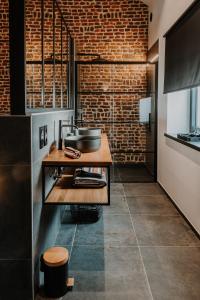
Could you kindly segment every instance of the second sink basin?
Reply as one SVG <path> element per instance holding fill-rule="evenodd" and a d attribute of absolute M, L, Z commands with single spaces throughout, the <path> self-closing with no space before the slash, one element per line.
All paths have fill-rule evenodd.
<path fill-rule="evenodd" d="M 81 127 L 77 129 L 76 132 L 77 135 L 90 136 L 100 137 L 101 135 L 101 128 L 89 127 Z"/>
<path fill-rule="evenodd" d="M 66 137 L 64 141 L 65 147 L 72 147 L 84 153 L 88 153 L 97 151 L 100 148 L 101 144 L 101 136 L 97 136 L 89 135 L 86 136 L 82 135 L 78 135 L 74 136 L 70 136 Z"/>

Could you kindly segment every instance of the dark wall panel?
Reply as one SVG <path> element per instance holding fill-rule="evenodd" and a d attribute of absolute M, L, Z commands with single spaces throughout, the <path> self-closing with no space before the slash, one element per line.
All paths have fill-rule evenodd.
<path fill-rule="evenodd" d="M 166 35 L 166 41 L 165 64 L 165 75 L 164 92 L 167 93 L 200 85 L 200 18 L 200 1 L 196 1 L 174 26 Z"/>

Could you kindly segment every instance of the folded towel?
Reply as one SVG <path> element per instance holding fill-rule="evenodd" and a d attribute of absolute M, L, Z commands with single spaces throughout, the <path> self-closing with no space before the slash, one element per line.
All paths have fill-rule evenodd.
<path fill-rule="evenodd" d="M 75 176 L 78 177 L 83 177 L 81 178 L 85 177 L 96 178 L 101 179 L 102 177 L 103 176 L 99 173 L 95 173 L 91 172 L 81 169 L 76 169 L 76 173 Z"/>
<path fill-rule="evenodd" d="M 73 186 L 75 187 L 84 188 L 101 188 L 107 185 L 106 177 L 104 168 L 84 168 L 82 169 L 76 169 L 74 176 L 73 182 Z"/>
<path fill-rule="evenodd" d="M 76 159 L 80 158 L 81 154 L 82 153 L 78 150 L 71 147 L 66 147 L 64 150 L 65 157 L 66 156 L 70 158 L 75 159 Z"/>

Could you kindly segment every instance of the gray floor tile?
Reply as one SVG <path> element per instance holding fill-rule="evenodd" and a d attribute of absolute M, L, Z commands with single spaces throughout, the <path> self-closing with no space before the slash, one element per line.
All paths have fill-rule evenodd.
<path fill-rule="evenodd" d="M 181 216 L 162 216 L 140 215 L 134 215 L 133 218 L 134 225 L 139 244 L 139 245 L 143 245 L 152 246 L 150 245 L 159 246 L 183 246 L 200 245 L 200 242 L 188 224 L 184 220 Z"/>
<path fill-rule="evenodd" d="M 72 255 L 70 263 L 70 270 L 79 272 L 84 271 L 99 271 L 104 272 L 106 271 L 111 272 L 130 273 L 134 270 L 137 270 L 137 265 L 140 265 L 140 260 L 139 251 L 137 246 L 129 247 L 124 247 L 102 246 L 90 245 L 88 246 L 74 246 L 73 248 Z"/>
<path fill-rule="evenodd" d="M 128 197 L 126 198 L 128 203 L 128 204 L 131 214 L 141 214 L 162 215 L 177 215 L 179 214 L 177 210 L 171 202 L 166 195 L 156 195 L 152 196 L 136 196 Z"/>
<path fill-rule="evenodd" d="M 111 177 L 111 181 L 114 182 L 120 182 L 120 178 L 118 168 L 113 167 L 112 169 L 111 167 L 111 172 L 110 173 Z"/>
<path fill-rule="evenodd" d="M 122 167 L 118 167 L 118 173 L 119 173 L 121 177 L 126 176 L 150 176 L 150 175 L 146 168 L 142 166 L 126 166 Z"/>
<path fill-rule="evenodd" d="M 70 206 L 67 206 L 67 208 L 64 212 L 62 218 L 62 224 L 66 224 L 68 225 L 70 224 L 74 224 L 74 219 L 73 221 L 72 215 L 70 210 Z"/>
<path fill-rule="evenodd" d="M 143 268 L 138 249 L 137 247 L 102 247 L 81 246 L 77 247 L 74 247 L 70 264 L 70 272 L 75 278 L 75 286 L 72 293 L 67 294 L 66 299 L 78 299 L 78 296 L 84 295 L 85 299 L 90 299 L 91 295 L 96 296 L 100 299 L 100 296 L 106 299 L 113 299 L 117 296 L 117 299 L 150 299 L 149 293 Z"/>
<path fill-rule="evenodd" d="M 121 182 L 127 183 L 131 182 L 133 183 L 138 182 L 142 183 L 143 182 L 153 182 L 153 178 L 147 171 L 145 167 L 122 167 L 118 169 L 119 177 L 120 175 Z"/>
<path fill-rule="evenodd" d="M 130 292 L 126 290 L 126 291 L 123 290 L 119 292 L 112 292 L 114 293 L 108 292 L 77 292 L 67 293 L 63 299 L 61 300 L 147 300 L 151 299 L 150 296 L 145 295 L 144 291 L 141 293 L 137 294 L 138 290 L 138 288 L 136 291 L 132 291 Z"/>
<path fill-rule="evenodd" d="M 138 196 L 143 195 L 141 196 L 148 195 L 155 195 L 164 194 L 164 192 L 159 186 L 157 183 L 124 183 L 123 185 L 126 196 Z"/>
<path fill-rule="evenodd" d="M 153 179 L 151 177 L 147 176 L 132 176 L 124 175 L 123 177 L 119 177 L 121 178 L 119 182 L 124 183 L 152 183 L 153 181 Z"/>
<path fill-rule="evenodd" d="M 106 245 L 121 246 L 119 245 L 125 246 L 129 246 L 136 245 L 136 239 L 134 231 L 132 229 L 132 224 L 129 216 L 125 215 L 111 215 L 113 214 L 107 215 L 105 214 L 97 223 L 89 224 L 78 224 L 74 243 L 76 245 Z"/>
<path fill-rule="evenodd" d="M 43 292 L 43 288 L 41 288 L 38 295 L 36 296 L 35 300 L 62 300 L 63 298 L 62 297 L 58 298 L 50 298 L 46 296 L 45 295 L 44 290 Z"/>
<path fill-rule="evenodd" d="M 72 299 L 70 300 L 81 299 L 85 300 L 92 299 L 90 300 L 98 299 L 115 300 L 113 299 L 122 300 L 151 300 L 149 292 L 144 279 L 139 276 L 139 272 L 135 273 L 127 274 L 122 273 L 114 274 L 110 272 L 100 272 L 96 273 L 90 272 L 83 272 L 81 273 L 75 273 L 75 285 L 72 293 L 68 293 L 63 299 L 64 300 Z"/>
<path fill-rule="evenodd" d="M 75 231 L 76 225 L 72 224 L 62 224 L 60 230 L 56 239 L 56 243 L 54 244 L 59 245 L 68 246 L 72 245 L 72 243 Z"/>
<path fill-rule="evenodd" d="M 126 199 L 122 196 L 112 195 L 111 197 L 111 201 L 110 206 L 105 206 L 103 209 L 104 214 L 128 214 L 129 212 Z"/>
<path fill-rule="evenodd" d="M 115 176 L 111 175 L 111 183 L 121 183 L 121 180 L 119 176 Z"/>
<path fill-rule="evenodd" d="M 76 232 L 69 265 L 69 275 L 75 277 L 75 285 L 72 292 L 68 292 L 61 300 L 152 300 L 148 287 L 136 240 L 135 232 L 133 230 L 129 210 L 132 216 L 144 263 L 154 300 L 198 300 L 200 293 L 200 242 L 190 227 L 179 214 L 160 187 L 154 183 L 124 183 L 111 183 L 111 207 L 105 207 L 103 215 L 97 223 L 87 224 L 78 224 Z M 68 210 L 64 216 L 62 225 L 56 243 L 70 247 L 74 234 L 75 226 Z M 51 300 L 41 296 L 36 300 Z M 124 189 L 126 194 L 124 198 Z"/>
<path fill-rule="evenodd" d="M 141 251 L 144 263 L 154 300 L 200 300 L 200 248 L 192 247 L 141 247 Z"/>
<path fill-rule="evenodd" d="M 111 196 L 114 195 L 119 195 L 117 196 L 124 195 L 124 193 L 123 184 L 121 183 L 111 183 Z"/>

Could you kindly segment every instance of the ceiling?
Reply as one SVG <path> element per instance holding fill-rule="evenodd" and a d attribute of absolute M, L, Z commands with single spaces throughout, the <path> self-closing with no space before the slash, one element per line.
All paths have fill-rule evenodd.
<path fill-rule="evenodd" d="M 143 1 L 146 5 L 151 6 L 154 1 L 155 0 L 142 0 L 142 3 Z"/>

